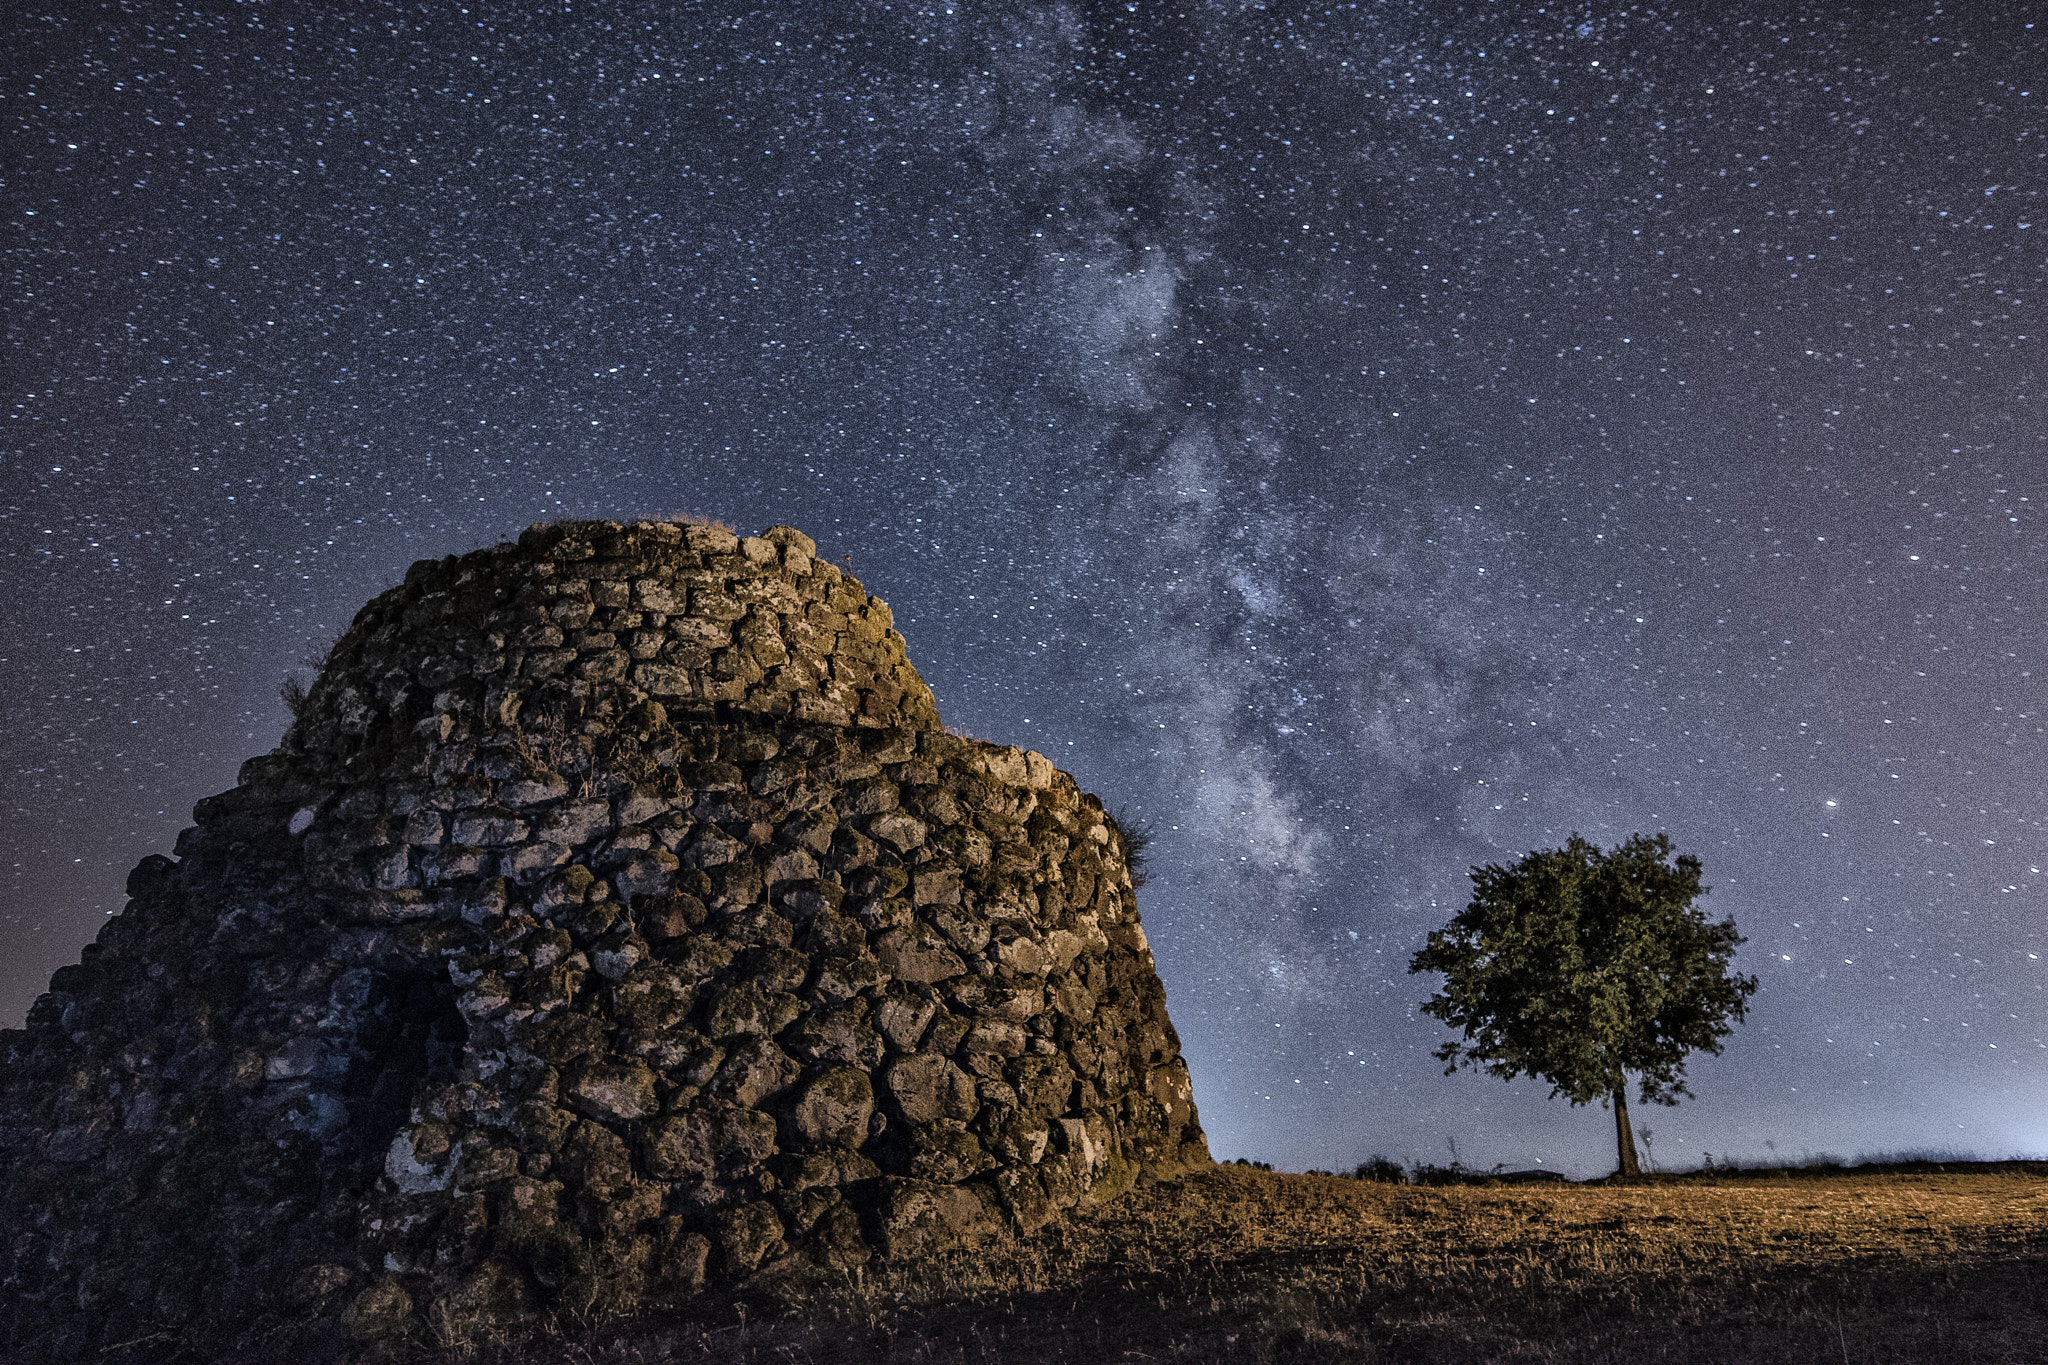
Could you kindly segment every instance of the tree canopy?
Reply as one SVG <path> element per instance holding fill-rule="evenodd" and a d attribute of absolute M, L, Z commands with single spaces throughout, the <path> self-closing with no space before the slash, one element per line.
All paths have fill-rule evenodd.
<path fill-rule="evenodd" d="M 1639 1173 L 1626 1104 L 1628 1076 L 1636 1076 L 1642 1101 L 1670 1105 L 1686 1094 L 1685 1059 L 1695 1050 L 1716 1054 L 1758 983 L 1727 969 L 1740 938 L 1731 919 L 1711 924 L 1693 903 L 1707 892 L 1697 857 L 1677 855 L 1667 835 L 1637 836 L 1608 852 L 1573 834 L 1564 848 L 1532 852 L 1513 865 L 1474 867 L 1472 901 L 1412 957 L 1410 972 L 1441 972 L 1445 984 L 1422 1009 L 1463 1034 L 1436 1050 L 1449 1075 L 1466 1065 L 1509 1080 L 1525 1074 L 1542 1078 L 1575 1106 L 1606 1098 L 1614 1105 L 1621 1173 Z"/>

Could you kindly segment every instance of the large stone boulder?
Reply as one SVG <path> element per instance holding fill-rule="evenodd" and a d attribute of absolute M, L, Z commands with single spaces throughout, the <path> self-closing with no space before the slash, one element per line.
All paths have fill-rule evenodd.
<path fill-rule="evenodd" d="M 420 565 L 357 615 L 272 754 L 246 763 L 236 789 L 200 803 L 172 858 L 147 857 L 129 878 L 130 902 L 0 1043 L 0 1257 L 16 1359 L 71 1359 L 144 1338 L 153 1353 L 442 1336 L 540 1311 L 663 1305 L 750 1274 L 918 1255 L 1040 1224 L 1058 1212 L 1209 1161 L 1138 913 L 1123 838 L 1100 804 L 1039 754 L 949 735 L 884 606 L 786 526 L 744 540 L 714 526 L 576 523 L 532 527 L 514 544 Z"/>

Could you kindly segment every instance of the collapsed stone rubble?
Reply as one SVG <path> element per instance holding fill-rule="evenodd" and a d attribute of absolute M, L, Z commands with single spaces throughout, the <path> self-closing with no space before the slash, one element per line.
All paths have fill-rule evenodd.
<path fill-rule="evenodd" d="M 419 565 L 360 613 L 303 699 L 280 748 L 245 765 L 236 789 L 201 802 L 173 857 L 147 857 L 129 878 L 130 902 L 0 1043 L 0 1260 L 19 1358 L 59 1357 L 154 1333 L 183 1342 L 424 1337 L 546 1310 L 659 1306 L 761 1271 L 931 1254 L 1209 1163 L 1185 1068 L 1138 916 L 1124 837 L 1099 803 L 1041 755 L 948 734 L 885 606 L 787 526 L 744 540 L 713 526 L 592 522 L 532 527 L 517 543 Z"/>

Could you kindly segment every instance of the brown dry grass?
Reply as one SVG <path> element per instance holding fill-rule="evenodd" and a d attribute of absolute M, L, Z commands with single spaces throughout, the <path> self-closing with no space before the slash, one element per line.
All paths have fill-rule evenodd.
<path fill-rule="evenodd" d="M 1942 1172 L 1760 1177 L 1599 1186 L 1413 1187 L 1226 1168 L 1149 1189 L 1009 1247 L 876 1275 L 759 1287 L 687 1323 L 646 1319 L 572 1324 L 455 1349 L 434 1359 L 488 1365 L 562 1361 L 875 1362 L 1231 1361 L 1568 1362 L 1715 1361 L 1867 1364 L 2048 1361 L 2048 1167 L 2014 1165 Z"/>

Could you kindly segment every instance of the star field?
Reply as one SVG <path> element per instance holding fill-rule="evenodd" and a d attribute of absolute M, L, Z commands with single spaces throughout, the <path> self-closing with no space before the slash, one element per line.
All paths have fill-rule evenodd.
<path fill-rule="evenodd" d="M 8 785 L 0 1020 L 12 1023 L 121 901 L 124 874 L 284 728 L 277 688 L 411 561 L 496 543 L 539 518 L 707 513 L 744 530 L 793 523 L 888 601 L 951 725 L 1040 750 L 1156 834 L 1142 906 L 1216 1154 L 1327 1168 L 1387 1156 L 1603 1172 L 1613 1158 L 1604 1116 L 1544 1100 L 1545 1086 L 1441 1075 L 1408 956 L 1465 901 L 1467 867 L 1564 842 L 1662 830 L 1705 863 L 1708 913 L 1735 917 L 1761 989 L 1723 1056 L 1694 1061 L 1695 1101 L 1639 1116 L 1663 1162 L 1949 1148 L 1991 1156 L 2048 1151 L 2048 869 L 2041 692 L 2048 442 L 2041 416 L 2048 45 L 2023 6 L 1724 5 L 1698 12 L 1525 3 L 623 5 L 109 5 L 19 16 L 0 73 L 7 140 L 0 637 Z"/>

